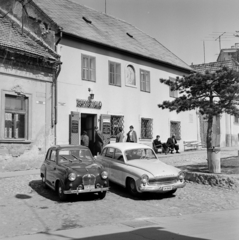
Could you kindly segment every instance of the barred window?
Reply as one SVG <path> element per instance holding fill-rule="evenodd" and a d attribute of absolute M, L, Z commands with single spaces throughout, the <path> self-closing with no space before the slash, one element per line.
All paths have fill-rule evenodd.
<path fill-rule="evenodd" d="M 141 138 L 144 139 L 152 139 L 153 137 L 153 119 L 143 118 L 141 118 Z"/>
<path fill-rule="evenodd" d="M 146 92 L 150 92 L 150 75 L 149 71 L 141 70 L 140 71 L 140 90 Z"/>
<path fill-rule="evenodd" d="M 27 139 L 27 135 L 28 123 L 27 118 L 28 120 L 28 98 L 24 96 L 20 96 L 10 95 L 6 94 L 5 97 L 5 134 L 4 134 L 6 139 Z"/>
<path fill-rule="evenodd" d="M 170 124 L 170 133 L 172 137 L 173 133 L 178 141 L 179 140 L 181 139 L 181 122 L 173 121 L 171 121 Z"/>
<path fill-rule="evenodd" d="M 179 97 L 178 96 L 178 90 L 173 90 L 175 91 L 171 90 L 171 89 L 170 87 L 170 92 L 169 93 L 170 97 L 175 98 Z M 170 77 L 169 78 L 171 81 L 175 81 L 175 79 Z"/>
<path fill-rule="evenodd" d="M 115 116 L 111 115 L 111 137 L 115 138 L 118 133 L 119 129 L 118 131 L 119 127 L 123 127 L 121 128 L 124 129 L 124 117 L 122 116 Z"/>
<path fill-rule="evenodd" d="M 82 80 L 94 81 L 95 83 L 95 57 L 87 56 L 86 55 L 82 55 Z"/>
<path fill-rule="evenodd" d="M 113 62 L 109 62 L 109 83 L 110 85 L 121 86 L 121 65 L 118 63 Z"/>

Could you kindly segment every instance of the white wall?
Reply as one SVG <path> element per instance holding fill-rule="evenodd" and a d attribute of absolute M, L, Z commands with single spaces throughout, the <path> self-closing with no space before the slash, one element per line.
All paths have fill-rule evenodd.
<path fill-rule="evenodd" d="M 83 113 L 96 113 L 99 119 L 101 114 L 124 115 L 124 127 L 125 135 L 128 130 L 130 125 L 133 125 L 140 138 L 140 121 L 141 117 L 148 118 L 153 118 L 153 138 L 159 133 L 162 141 L 166 141 L 170 134 L 170 121 L 181 121 L 181 132 L 182 140 L 197 140 L 197 124 L 195 111 L 187 112 L 178 114 L 175 112 L 170 112 L 166 110 L 159 109 L 157 105 L 165 100 L 173 100 L 169 96 L 169 88 L 164 84 L 160 83 L 159 78 L 177 77 L 178 72 L 151 63 L 147 63 L 140 60 L 107 51 L 101 50 L 94 47 L 90 47 L 81 43 L 77 44 L 63 39 L 58 49 L 62 57 L 61 60 L 63 62 L 61 72 L 58 78 L 58 115 L 57 138 L 57 143 L 62 144 L 68 144 L 69 134 L 69 115 L 71 111 L 77 111 Z M 89 55 L 96 58 L 96 82 L 92 82 L 81 80 L 81 54 Z M 121 87 L 113 86 L 109 85 L 108 81 L 108 61 L 112 61 L 121 63 Z M 95 109 L 79 108 L 76 107 L 76 99 L 88 99 L 89 93 L 88 88 L 92 89 L 94 93 L 94 100 L 103 102 L 100 110 Z M 140 91 L 140 79 L 139 75 L 140 69 L 146 70 L 150 72 L 150 82 L 151 88 L 150 93 Z M 134 66 L 136 75 L 136 80 L 137 84 L 136 88 L 126 86 L 125 82 L 126 72 L 126 68 L 129 64 Z M 147 142 L 151 143 L 152 139 Z"/>

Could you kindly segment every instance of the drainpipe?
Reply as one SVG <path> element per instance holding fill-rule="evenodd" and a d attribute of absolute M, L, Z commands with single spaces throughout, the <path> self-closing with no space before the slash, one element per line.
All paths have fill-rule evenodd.
<path fill-rule="evenodd" d="M 58 103 L 57 105 L 58 99 L 58 89 L 57 80 L 59 75 L 61 71 L 61 64 L 63 63 L 59 62 L 58 68 L 56 72 L 54 81 L 55 89 L 54 87 L 55 92 L 54 107 L 55 112 L 54 121 L 55 128 L 54 129 L 54 143 L 56 146 L 57 139 L 56 126 L 58 122 Z M 60 29 L 60 36 L 55 45 L 57 48 L 57 46 L 61 40 L 62 38 L 62 29 Z"/>

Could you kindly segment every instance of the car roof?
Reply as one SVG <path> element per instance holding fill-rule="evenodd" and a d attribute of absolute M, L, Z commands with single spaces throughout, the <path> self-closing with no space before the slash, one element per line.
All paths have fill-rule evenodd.
<path fill-rule="evenodd" d="M 128 142 L 124 142 L 122 143 L 112 143 L 105 146 L 106 147 L 112 147 L 117 148 L 123 151 L 133 149 L 137 149 L 144 148 L 153 149 L 147 145 L 139 143 L 132 143 Z"/>
<path fill-rule="evenodd" d="M 72 149 L 89 149 L 87 147 L 80 145 L 71 145 L 64 144 L 60 145 L 54 145 L 50 147 L 50 149 L 54 148 L 59 150 L 62 149 L 67 149 L 65 148 Z"/>

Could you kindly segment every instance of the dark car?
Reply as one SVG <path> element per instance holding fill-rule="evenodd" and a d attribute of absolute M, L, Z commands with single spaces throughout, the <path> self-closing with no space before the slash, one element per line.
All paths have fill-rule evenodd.
<path fill-rule="evenodd" d="M 109 187 L 108 174 L 100 163 L 97 163 L 93 157 L 90 151 L 87 147 L 76 145 L 78 146 L 70 145 L 57 145 L 49 148 L 46 155 L 45 160 L 42 165 L 40 171 L 40 175 L 42 179 L 43 185 L 51 188 L 57 192 L 60 200 L 65 200 L 69 194 L 94 193 L 98 193 L 100 199 L 104 198 Z"/>

